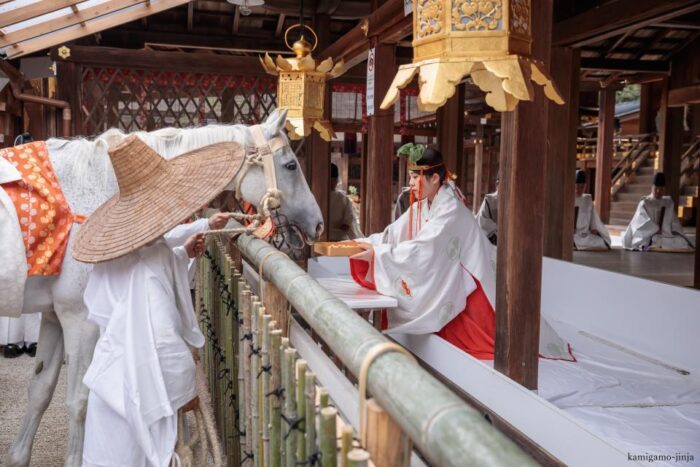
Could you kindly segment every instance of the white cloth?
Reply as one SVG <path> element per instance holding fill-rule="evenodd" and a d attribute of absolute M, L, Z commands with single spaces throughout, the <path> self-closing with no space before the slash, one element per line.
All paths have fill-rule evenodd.
<path fill-rule="evenodd" d="M 21 345 L 27 343 L 34 343 L 38 342 L 41 317 L 41 313 L 28 313 L 16 318 L 6 317 L 0 317 L 0 345 L 16 344 Z"/>
<path fill-rule="evenodd" d="M 486 194 L 478 212 L 476 218 L 478 225 L 484 232 L 488 239 L 497 234 L 498 204 L 498 192 L 493 192 L 495 193 Z"/>
<path fill-rule="evenodd" d="M 164 235 L 164 239 L 170 248 L 174 248 L 185 245 L 184 244 L 192 235 L 209 230 L 209 222 L 208 218 L 201 218 L 189 223 L 184 223 L 177 226 Z M 196 259 L 190 258 L 188 265 L 188 273 L 190 288 L 194 289 L 194 278 L 196 270 Z"/>
<path fill-rule="evenodd" d="M 0 265 L 0 302 L 0 316 L 19 317 L 22 311 L 24 295 L 24 288 L 27 278 L 27 270 L 26 253 L 21 230 L 14 204 L 1 185 L 21 179 L 21 175 L 13 165 L 4 158 L 0 157 Z"/>
<path fill-rule="evenodd" d="M 609 249 L 611 244 L 611 239 L 607 228 L 600 218 L 593 206 L 593 201 L 590 194 L 584 194 L 575 198 L 575 206 L 578 214 L 575 220 L 574 245 L 577 250 L 598 249 Z M 597 234 L 592 232 L 597 230 Z"/>
<path fill-rule="evenodd" d="M 375 234 L 364 240 L 372 244 L 374 248 L 374 280 L 379 293 L 397 298 L 399 307 L 389 313 L 389 330 L 400 333 L 413 334 L 426 334 L 438 331 L 465 309 L 466 297 L 477 288 L 474 278 L 479 281 L 491 305 L 495 306 L 495 274 L 490 259 L 491 249 L 487 239 L 478 227 L 474 218 L 451 183 L 440 188 L 430 206 L 426 199 L 422 201 L 422 227 L 412 240 L 408 240 L 409 216 L 411 209 L 416 219 L 418 202 L 414 203 L 399 219 L 387 227 L 383 233 Z"/>
<path fill-rule="evenodd" d="M 189 259 L 181 246 L 171 250 L 163 239 L 123 257 L 96 265 L 90 275 L 84 297 L 91 319 L 103 328 L 92 359 L 83 381 L 91 391 L 87 411 L 83 460 L 83 466 L 168 466 L 173 456 L 177 432 L 177 410 L 196 396 L 194 363 L 189 346 L 201 347 L 205 341 L 196 321 L 188 289 L 187 263 Z"/>
<path fill-rule="evenodd" d="M 343 191 L 334 190 L 330 193 L 329 214 L 329 237 L 330 241 L 338 241 L 351 240 L 363 236 L 359 229 L 358 222 L 353 209 L 352 202 Z"/>
<path fill-rule="evenodd" d="M 657 200 L 651 194 L 641 200 L 633 217 L 622 236 L 622 244 L 624 248 L 634 250 L 643 250 L 651 248 L 682 249 L 693 249 L 694 245 L 682 232 L 682 227 L 677 217 L 675 206 L 671 198 L 667 196 Z"/>

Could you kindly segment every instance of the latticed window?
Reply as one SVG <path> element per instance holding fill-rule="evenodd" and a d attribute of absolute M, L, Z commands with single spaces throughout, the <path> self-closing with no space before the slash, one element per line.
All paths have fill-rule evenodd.
<path fill-rule="evenodd" d="M 145 70 L 122 68 L 85 67 L 82 72 L 81 95 L 83 118 L 83 134 L 96 135 L 110 128 L 116 127 L 126 132 L 141 130 L 149 131 L 164 127 L 188 127 L 205 125 L 211 123 L 230 123 L 255 124 L 264 120 L 275 109 L 276 79 L 268 76 L 256 76 Z"/>

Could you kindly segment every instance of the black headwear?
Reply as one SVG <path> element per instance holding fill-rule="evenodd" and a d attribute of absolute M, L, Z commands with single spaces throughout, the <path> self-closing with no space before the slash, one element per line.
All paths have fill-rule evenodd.
<path fill-rule="evenodd" d="M 338 178 L 339 176 L 339 170 L 336 164 L 332 163 L 331 164 L 331 178 Z"/>
<path fill-rule="evenodd" d="M 657 172 L 654 176 L 653 181 L 653 185 L 657 187 L 665 187 L 666 183 L 666 181 L 665 176 L 663 172 Z"/>
<path fill-rule="evenodd" d="M 585 171 L 581 170 L 577 170 L 576 173 L 575 183 L 578 185 L 579 184 L 585 184 L 586 182 L 586 175 Z"/>

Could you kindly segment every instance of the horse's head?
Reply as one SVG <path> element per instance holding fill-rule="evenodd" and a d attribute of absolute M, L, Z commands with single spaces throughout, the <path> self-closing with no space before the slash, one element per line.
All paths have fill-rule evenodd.
<path fill-rule="evenodd" d="M 284 143 L 273 147 L 274 151 L 272 155 L 276 177 L 277 188 L 281 193 L 281 201 L 278 213 L 290 223 L 299 227 L 309 240 L 318 240 L 324 228 L 322 213 L 305 179 L 296 156 L 290 145 L 284 132 L 287 110 L 275 110 L 261 126 L 265 140 L 269 141 L 279 137 Z M 268 188 L 262 167 L 254 166 L 244 173 L 243 178 L 240 182 L 240 195 L 249 202 L 259 207 Z M 250 146 L 255 146 L 253 136 L 249 133 L 247 140 Z"/>

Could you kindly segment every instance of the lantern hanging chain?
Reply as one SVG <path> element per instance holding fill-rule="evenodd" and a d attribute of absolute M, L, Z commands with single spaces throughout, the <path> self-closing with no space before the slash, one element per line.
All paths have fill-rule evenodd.
<path fill-rule="evenodd" d="M 301 38 L 303 38 L 304 22 L 304 11 L 303 7 L 304 3 L 303 0 L 300 0 L 300 14 L 299 18 L 300 30 Z"/>

